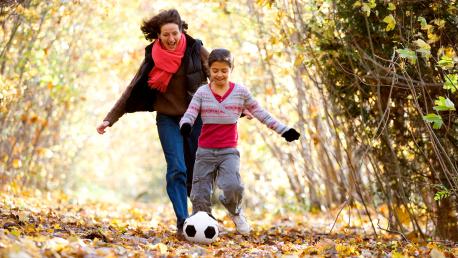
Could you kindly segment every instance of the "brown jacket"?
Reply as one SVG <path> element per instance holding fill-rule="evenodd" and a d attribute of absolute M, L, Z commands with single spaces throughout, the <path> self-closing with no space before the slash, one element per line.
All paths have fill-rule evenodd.
<path fill-rule="evenodd" d="M 118 100 L 104 119 L 109 122 L 110 127 L 122 116 L 126 113 L 130 113 L 140 111 L 156 111 L 168 115 L 179 116 L 183 115 L 197 88 L 206 83 L 209 73 L 207 61 L 209 53 L 202 45 L 201 41 L 193 38 L 185 34 L 187 42 L 185 53 L 180 67 L 177 72 L 173 75 L 170 81 L 166 92 L 162 93 L 150 88 L 147 83 L 149 73 L 154 66 L 154 62 L 151 53 L 153 43 L 149 44 L 145 49 L 145 57 L 138 70 L 131 82 L 124 91 L 122 95 Z"/>

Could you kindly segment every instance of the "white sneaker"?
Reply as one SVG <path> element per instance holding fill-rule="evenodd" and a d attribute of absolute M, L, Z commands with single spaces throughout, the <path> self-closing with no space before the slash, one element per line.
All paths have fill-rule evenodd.
<path fill-rule="evenodd" d="M 247 221 L 247 220 L 243 214 L 241 213 L 238 215 L 231 215 L 231 217 L 233 221 L 236 226 L 236 230 L 241 234 L 243 235 L 247 235 L 249 234 L 251 230 L 250 226 Z"/>

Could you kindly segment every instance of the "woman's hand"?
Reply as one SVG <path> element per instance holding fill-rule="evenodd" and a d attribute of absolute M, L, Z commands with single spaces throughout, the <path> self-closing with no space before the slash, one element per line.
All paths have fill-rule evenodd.
<path fill-rule="evenodd" d="M 103 121 L 98 127 L 97 125 L 97 129 L 96 127 L 98 133 L 100 134 L 104 134 L 105 132 L 106 127 L 108 127 L 110 123 L 107 121 Z"/>

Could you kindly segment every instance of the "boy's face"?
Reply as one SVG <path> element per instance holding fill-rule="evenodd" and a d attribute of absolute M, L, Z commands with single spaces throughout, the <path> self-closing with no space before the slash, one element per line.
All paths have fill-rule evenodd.
<path fill-rule="evenodd" d="M 219 86 L 221 87 L 226 85 L 229 84 L 229 77 L 231 72 L 231 68 L 228 63 L 219 61 L 216 61 L 211 64 L 210 69 L 210 80 L 215 86 Z"/>
<path fill-rule="evenodd" d="M 161 26 L 160 31 L 158 37 L 163 46 L 168 50 L 175 50 L 181 37 L 181 32 L 178 25 L 174 23 L 168 23 Z"/>

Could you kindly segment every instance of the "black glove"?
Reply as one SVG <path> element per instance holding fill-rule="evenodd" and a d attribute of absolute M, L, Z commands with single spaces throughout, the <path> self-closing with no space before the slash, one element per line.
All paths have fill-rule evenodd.
<path fill-rule="evenodd" d="M 191 126 L 189 123 L 185 123 L 181 126 L 180 131 L 181 135 L 184 136 L 189 136 L 191 132 L 192 127 Z"/>
<path fill-rule="evenodd" d="M 287 142 L 288 141 L 289 142 L 299 139 L 300 134 L 294 129 L 292 128 L 291 127 L 288 131 L 284 132 L 281 136 L 285 138 Z"/>

